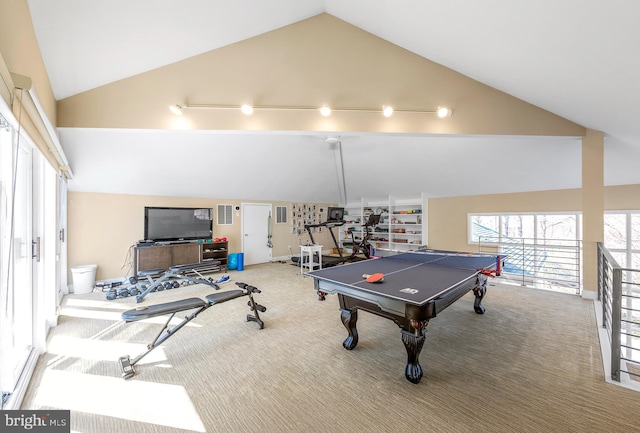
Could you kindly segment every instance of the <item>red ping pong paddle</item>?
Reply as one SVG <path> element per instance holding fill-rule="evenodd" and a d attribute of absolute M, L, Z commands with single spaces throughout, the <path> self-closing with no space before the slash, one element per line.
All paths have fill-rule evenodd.
<path fill-rule="evenodd" d="M 484 269 L 478 269 L 481 274 L 491 277 L 496 277 L 496 271 L 494 270 L 486 269 L 482 268 Z"/>
<path fill-rule="evenodd" d="M 382 273 L 376 273 L 374 274 L 363 274 L 362 277 L 365 278 L 365 281 L 371 283 L 377 283 L 382 282 L 384 278 L 384 274 Z"/>

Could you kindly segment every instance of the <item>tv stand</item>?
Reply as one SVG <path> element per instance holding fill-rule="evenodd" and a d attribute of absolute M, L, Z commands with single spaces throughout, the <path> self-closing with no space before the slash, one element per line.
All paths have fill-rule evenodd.
<path fill-rule="evenodd" d="M 149 246 L 138 246 L 134 247 L 133 267 L 133 275 L 138 275 L 138 272 L 153 269 L 162 269 L 166 270 L 173 266 L 194 263 L 198 263 L 213 259 L 220 261 L 220 268 L 227 269 L 228 241 L 199 243 L 186 241 L 178 241 L 179 243 L 156 244 Z"/>
<path fill-rule="evenodd" d="M 182 240 L 184 241 L 165 241 L 155 242 L 155 245 L 179 245 L 186 244 L 197 243 L 197 241 L 188 241 Z"/>

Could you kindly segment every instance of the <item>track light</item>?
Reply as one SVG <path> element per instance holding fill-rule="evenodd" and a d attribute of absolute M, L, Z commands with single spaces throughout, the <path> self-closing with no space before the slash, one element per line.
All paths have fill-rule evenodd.
<path fill-rule="evenodd" d="M 439 106 L 436 111 L 437 115 L 439 118 L 450 117 L 452 113 L 452 110 L 446 107 L 443 107 Z"/>
<path fill-rule="evenodd" d="M 327 117 L 331 115 L 331 110 L 328 106 L 324 105 L 320 108 L 320 112 L 322 116 Z"/>
<path fill-rule="evenodd" d="M 240 110 L 246 115 L 250 115 L 256 110 L 300 111 L 313 111 L 318 110 L 316 107 L 304 106 L 254 106 L 247 104 L 239 105 L 211 104 L 176 104 L 169 107 L 170 111 L 177 115 L 182 115 L 184 109 L 215 109 Z M 382 112 L 385 117 L 389 117 L 396 113 L 415 113 L 422 114 L 435 113 L 439 118 L 450 117 L 453 111 L 450 108 L 439 106 L 435 109 L 395 109 L 389 105 L 382 105 Z M 319 110 L 322 116 L 326 117 L 331 115 L 333 111 L 340 112 L 357 112 L 361 113 L 372 112 L 380 112 L 380 109 L 364 108 L 331 108 L 325 104 Z"/>
<path fill-rule="evenodd" d="M 182 106 L 175 104 L 177 105 L 171 105 L 169 108 L 171 112 L 177 115 L 181 115 L 183 114 L 182 110 Z"/>

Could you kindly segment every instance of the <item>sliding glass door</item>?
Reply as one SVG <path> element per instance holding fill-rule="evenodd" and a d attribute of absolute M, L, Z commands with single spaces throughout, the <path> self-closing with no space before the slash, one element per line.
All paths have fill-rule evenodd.
<path fill-rule="evenodd" d="M 18 139 L 18 134 L 0 115 L 0 317 L 0 385 L 2 389 L 3 399 L 12 394 L 27 362 L 34 349 L 34 317 L 32 245 L 32 208 L 32 162 L 33 158 L 32 147 Z"/>

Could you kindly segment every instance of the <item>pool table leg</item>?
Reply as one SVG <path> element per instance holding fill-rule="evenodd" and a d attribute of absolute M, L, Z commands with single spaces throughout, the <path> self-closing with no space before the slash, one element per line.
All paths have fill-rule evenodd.
<path fill-rule="evenodd" d="M 358 334 L 357 330 L 356 325 L 358 314 L 356 309 L 341 309 L 341 319 L 343 324 L 348 332 L 348 336 L 343 343 L 343 347 L 348 350 L 351 350 L 355 348 L 358 342 Z"/>
<path fill-rule="evenodd" d="M 425 340 L 425 332 L 416 333 L 401 329 L 402 336 L 402 340 L 405 346 L 407 353 L 407 363 L 405 373 L 406 379 L 415 384 L 419 383 L 423 375 L 422 367 L 419 362 L 419 355 L 423 347 Z"/>
<path fill-rule="evenodd" d="M 487 281 L 487 277 L 482 274 L 478 276 L 478 280 L 476 286 L 473 290 L 475 296 L 474 307 L 474 311 L 478 314 L 485 314 L 485 308 L 481 304 L 482 299 L 486 293 Z"/>

